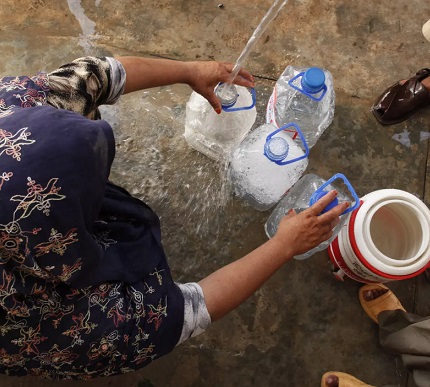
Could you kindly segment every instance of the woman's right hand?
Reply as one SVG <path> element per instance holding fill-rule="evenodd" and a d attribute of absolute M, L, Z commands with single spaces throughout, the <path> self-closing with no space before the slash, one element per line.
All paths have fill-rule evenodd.
<path fill-rule="evenodd" d="M 284 246 L 286 251 L 290 252 L 293 256 L 302 254 L 310 250 L 330 238 L 333 234 L 333 229 L 339 222 L 339 216 L 348 208 L 349 203 L 343 202 L 324 214 L 321 214 L 322 210 L 335 199 L 337 195 L 337 191 L 331 191 L 313 205 L 304 211 L 298 214 L 293 210 L 282 219 L 280 223 L 276 234 L 273 239 Z"/>
<path fill-rule="evenodd" d="M 228 82 L 230 75 L 234 68 L 234 65 L 230 63 L 211 61 L 195 61 L 186 63 L 191 67 L 189 71 L 190 75 L 188 83 L 192 89 L 206 98 L 216 112 L 219 114 L 222 108 L 221 103 L 215 94 L 214 91 L 215 86 L 220 82 Z M 253 78 L 249 71 L 241 68 L 232 83 L 237 85 L 250 88 L 255 86 Z"/>

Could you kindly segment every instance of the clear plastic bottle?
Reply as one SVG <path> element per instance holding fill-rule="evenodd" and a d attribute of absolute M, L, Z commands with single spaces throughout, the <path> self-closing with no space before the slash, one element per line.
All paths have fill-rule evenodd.
<path fill-rule="evenodd" d="M 185 130 L 184 137 L 189 145 L 207 156 L 218 161 L 224 162 L 228 161 L 232 151 L 236 148 L 250 130 L 256 120 L 255 95 L 255 89 L 248 90 L 244 87 L 226 84 L 219 84 L 215 90 L 216 94 L 221 101 L 223 107 L 221 114 L 217 114 L 207 100 L 198 93 L 193 92 L 186 106 Z"/>
<path fill-rule="evenodd" d="M 265 124 L 252 131 L 242 142 L 232 155 L 229 172 L 231 182 L 236 194 L 258 210 L 263 211 L 267 210 L 274 206 L 291 186 L 298 180 L 305 170 L 308 164 L 308 158 L 309 151 L 300 129 L 296 124 L 290 123 L 278 129 L 273 124 Z M 304 144 L 305 151 L 287 134 L 287 130 L 298 132 Z"/>
<path fill-rule="evenodd" d="M 337 189 L 338 193 L 337 198 L 326 207 L 322 213 L 326 212 L 338 204 L 347 201 L 351 203 L 350 207 L 341 214 L 340 221 L 334 229 L 333 234 L 331 238 L 305 253 L 294 258 L 300 260 L 308 258 L 317 252 L 326 249 L 340 231 L 345 224 L 348 218 L 348 214 L 358 208 L 360 201 L 355 191 L 347 179 L 343 174 L 337 173 L 327 181 L 316 175 L 312 174 L 304 175 L 282 199 L 275 208 L 265 224 L 265 230 L 268 237 L 271 238 L 276 234 L 280 221 L 290 209 L 294 209 L 298 214 L 308 208 L 331 190 Z M 343 181 L 344 185 L 338 184 Z"/>
<path fill-rule="evenodd" d="M 279 127 L 289 122 L 294 122 L 299 125 L 305 138 L 309 148 L 312 148 L 323 133 L 333 120 L 335 103 L 335 94 L 333 86 L 333 78 L 329 71 L 320 69 L 315 67 L 305 69 L 288 66 L 284 71 L 277 81 L 273 92 L 268 102 L 266 114 L 266 122 L 271 123 Z"/>

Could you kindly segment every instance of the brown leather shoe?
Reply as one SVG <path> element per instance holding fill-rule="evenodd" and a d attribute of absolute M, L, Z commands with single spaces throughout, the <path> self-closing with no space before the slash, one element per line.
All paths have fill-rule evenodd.
<path fill-rule="evenodd" d="M 386 89 L 373 105 L 371 110 L 379 122 L 384 125 L 395 124 L 402 122 L 409 118 L 419 109 L 430 105 L 430 94 L 420 81 L 430 76 L 430 69 L 425 68 L 419 71 L 402 85 L 399 82 Z"/>

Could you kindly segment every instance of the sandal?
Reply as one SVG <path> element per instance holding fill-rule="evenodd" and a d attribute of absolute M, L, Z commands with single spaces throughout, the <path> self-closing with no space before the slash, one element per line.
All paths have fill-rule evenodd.
<path fill-rule="evenodd" d="M 376 323 L 378 323 L 377 317 L 380 312 L 387 310 L 395 310 L 399 309 L 405 311 L 402 305 L 398 299 L 391 290 L 388 289 L 385 285 L 381 284 L 368 284 L 361 287 L 359 291 L 359 299 L 362 306 L 366 314 Z M 381 290 L 386 288 L 388 291 L 375 299 L 370 301 L 366 301 L 364 297 L 364 293 L 369 290 Z"/>
<path fill-rule="evenodd" d="M 321 382 L 321 387 L 375 387 L 365 383 L 350 375 L 346 373 L 340 372 L 328 372 L 323 375 Z"/>
<path fill-rule="evenodd" d="M 420 81 L 430 76 L 430 69 L 425 68 L 419 71 L 413 76 L 407 80 L 401 85 L 399 81 L 384 91 L 372 107 L 371 110 L 379 122 L 384 125 L 396 124 L 404 121 L 413 115 L 419 109 L 430 105 L 430 94 Z"/>

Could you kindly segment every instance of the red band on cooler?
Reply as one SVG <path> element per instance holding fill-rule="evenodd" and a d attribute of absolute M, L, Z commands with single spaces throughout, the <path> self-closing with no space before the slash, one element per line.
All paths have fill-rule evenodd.
<path fill-rule="evenodd" d="M 378 281 L 374 281 L 363 278 L 359 276 L 350 269 L 346 264 L 341 254 L 338 240 L 337 236 L 332 242 L 329 247 L 328 251 L 330 259 L 334 265 L 341 269 L 348 277 L 359 282 L 368 283 L 378 283 Z"/>

